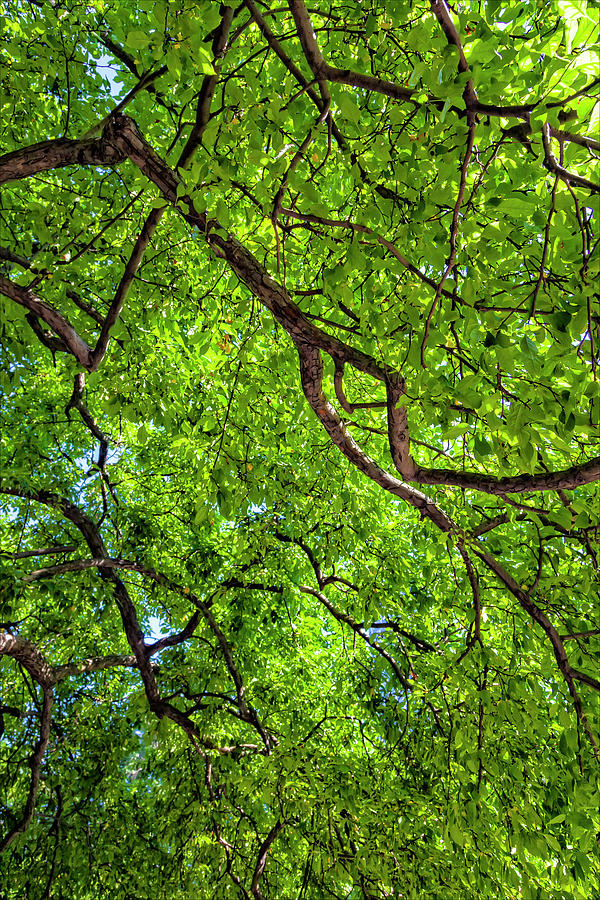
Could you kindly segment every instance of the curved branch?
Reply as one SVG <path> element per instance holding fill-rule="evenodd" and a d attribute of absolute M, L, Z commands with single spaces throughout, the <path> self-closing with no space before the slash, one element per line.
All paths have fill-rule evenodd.
<path fill-rule="evenodd" d="M 385 94 L 398 100 L 411 101 L 414 90 L 368 75 L 352 71 L 348 69 L 342 70 L 327 64 L 317 44 L 315 33 L 303 0 L 289 0 L 289 4 L 296 26 L 297 31 L 305 57 L 313 73 L 317 79 L 341 83 Z"/>
<path fill-rule="evenodd" d="M 54 683 L 52 667 L 47 662 L 44 656 L 35 644 L 21 637 L 6 633 L 0 633 L 0 656 L 9 656 L 16 660 L 31 676 L 35 682 L 44 689 L 51 688 Z"/>
<path fill-rule="evenodd" d="M 346 220 L 341 220 L 324 217 L 313 214 L 304 214 L 288 208 L 282 208 L 281 213 L 286 216 L 302 221 L 334 227 L 347 228 L 354 232 L 367 234 L 373 237 L 379 244 L 387 249 L 401 264 L 405 268 L 425 284 L 437 291 L 438 284 L 435 280 L 427 276 L 404 256 L 393 243 L 368 226 Z M 453 293 L 443 288 L 440 292 L 450 299 L 456 299 Z"/>
<path fill-rule="evenodd" d="M 459 73 L 464 73 L 469 72 L 469 66 L 465 56 L 460 37 L 445 0 L 430 0 L 430 6 L 433 13 L 437 19 L 444 33 L 449 44 L 457 48 L 459 56 L 459 62 L 458 69 Z M 470 78 L 466 85 L 463 93 L 463 97 L 468 110 L 472 113 L 477 104 L 477 95 L 474 89 L 472 80 Z M 473 127 L 475 123 L 475 119 L 473 115 L 470 122 L 470 126 Z"/>
<path fill-rule="evenodd" d="M 245 699 L 245 686 L 234 661 L 230 645 L 207 604 L 186 588 L 177 585 L 168 578 L 152 569 L 131 561 L 104 556 L 96 558 L 75 560 L 33 571 L 23 578 L 24 583 L 29 584 L 39 580 L 68 572 L 76 572 L 96 568 L 101 571 L 113 569 L 122 569 L 136 572 L 149 577 L 163 586 L 175 590 L 195 605 L 207 621 L 219 644 L 225 663 L 234 683 L 240 711 L 242 718 L 257 730 L 269 752 L 274 742 L 273 738 L 266 732 L 253 708 Z M 167 646 L 179 643 L 192 633 L 198 622 L 198 617 L 193 617 L 184 630 L 185 637 L 180 634 L 169 639 L 164 639 L 149 647 L 144 643 L 142 632 L 140 654 L 136 653 L 136 663 L 141 670 L 149 670 L 148 656 Z M 181 724 L 184 717 L 174 708 L 160 699 L 153 676 L 146 689 L 151 691 L 154 701 L 153 709 L 157 714 L 166 716 Z M 187 723 L 195 732 L 195 728 L 188 718 Z"/>
<path fill-rule="evenodd" d="M 543 629 L 551 642 L 558 665 L 566 680 L 574 699 L 578 700 L 571 689 L 573 680 L 580 680 L 600 693 L 600 681 L 586 675 L 571 667 L 564 646 L 563 640 L 544 612 L 535 604 L 527 592 L 523 590 L 519 584 L 498 562 L 495 558 L 477 543 L 470 543 L 469 546 L 472 550 L 497 576 L 519 602 L 522 607 Z"/>
<path fill-rule="evenodd" d="M 364 627 L 353 619 L 348 613 L 338 610 L 332 602 L 320 591 L 305 585 L 299 585 L 298 588 L 301 592 L 315 597 L 332 615 L 339 622 L 347 625 L 383 658 L 389 663 L 400 683 L 405 691 L 410 691 L 410 686 L 404 674 L 392 656 L 380 645 L 378 641 L 370 637 Z"/>
<path fill-rule="evenodd" d="M 600 141 L 589 136 L 565 131 L 551 127 L 550 128 L 550 135 L 559 141 L 565 141 L 578 144 L 592 150 L 600 151 Z"/>
<path fill-rule="evenodd" d="M 45 321 L 60 338 L 64 347 L 55 349 L 67 349 L 85 369 L 90 369 L 92 354 L 92 350 L 60 312 L 37 296 L 31 288 L 19 286 L 4 277 L 0 276 L 0 292 L 25 308 L 36 317 Z"/>
<path fill-rule="evenodd" d="M 52 692 L 53 686 L 52 669 L 36 646 L 22 638 L 8 634 L 0 634 L 0 656 L 7 655 L 12 657 L 27 671 L 41 688 L 43 693 L 43 701 L 40 722 L 40 732 L 38 740 L 29 761 L 31 772 L 29 792 L 21 818 L 0 841 L 0 853 L 7 849 L 29 826 L 33 816 L 40 780 L 42 761 L 49 742 L 53 696 Z"/>
<path fill-rule="evenodd" d="M 335 364 L 334 379 L 334 387 L 337 399 L 344 411 L 352 414 L 358 409 L 370 409 L 386 407 L 387 401 L 375 401 L 360 403 L 350 403 L 347 399 L 343 386 L 344 366 L 344 362 L 339 362 Z"/>
<path fill-rule="evenodd" d="M 552 152 L 550 144 L 550 140 L 551 132 L 550 127 L 547 123 L 542 126 L 542 139 L 545 153 L 544 162 L 544 166 L 551 172 L 555 174 L 568 184 L 580 186 L 586 188 L 593 193 L 600 193 L 600 184 L 594 183 L 583 177 L 570 172 L 560 165 Z"/>
<path fill-rule="evenodd" d="M 30 759 L 31 777 L 28 795 L 23 812 L 20 819 L 0 841 L 0 853 L 7 849 L 17 838 L 27 830 L 32 820 L 39 788 L 42 762 L 49 742 L 51 723 L 51 713 L 53 701 L 52 687 L 41 685 L 43 693 L 43 701 L 40 722 L 40 731 L 39 738 Z"/>
<path fill-rule="evenodd" d="M 136 657 L 117 654 L 98 657 L 92 657 L 64 665 L 52 666 L 48 663 L 36 644 L 22 637 L 9 634 L 0 634 L 0 656 L 9 656 L 15 659 L 31 676 L 44 689 L 52 688 L 60 682 L 73 676 L 94 672 L 118 666 L 129 667 L 137 667 Z"/>
<path fill-rule="evenodd" d="M 322 113 L 326 105 L 330 103 L 330 99 L 326 101 L 320 97 L 298 67 L 286 53 L 281 44 L 269 27 L 266 20 L 262 17 L 253 0 L 244 0 L 245 4 L 269 46 L 275 53 L 283 64 L 301 86 L 307 95 Z M 332 132 L 339 146 L 342 150 L 346 149 L 346 141 L 329 112 L 329 118 L 332 128 Z"/>
<path fill-rule="evenodd" d="M 218 223 L 209 222 L 204 214 L 197 214 L 189 197 L 177 200 L 178 177 L 158 156 L 141 136 L 134 121 L 119 115 L 105 129 L 107 145 L 117 145 L 160 189 L 168 202 L 172 203 L 188 222 L 208 233 L 207 240 L 215 252 L 224 259 L 295 341 L 298 347 L 311 345 L 328 353 L 337 365 L 345 362 L 387 384 L 390 380 L 397 384 L 398 375 L 363 352 L 348 345 L 320 329 L 306 318 L 284 288 L 271 278 L 264 266 L 238 241 L 223 232 Z M 404 477 L 422 484 L 436 484 L 469 488 L 495 494 L 540 490 L 571 489 L 598 479 L 600 475 L 600 457 L 583 464 L 550 474 L 510 476 L 499 478 L 467 472 L 454 472 L 417 466 L 416 472 L 409 471 L 407 461 Z M 395 441 L 391 439 L 391 449 L 395 460 L 411 459 Z M 72 341 L 81 341 L 72 330 L 63 332 Z M 415 266 L 402 259 L 403 264 L 423 278 Z M 347 434 L 342 442 L 349 448 L 355 443 Z M 84 349 L 76 348 L 81 356 L 91 351 L 85 343 Z M 385 240 L 380 240 L 400 258 L 397 250 Z M 367 231 L 371 230 L 347 223 L 347 227 Z M 53 319 L 55 330 L 65 324 Z M 339 436 L 338 424 L 333 429 Z M 208 227 L 219 228 L 218 233 Z"/>

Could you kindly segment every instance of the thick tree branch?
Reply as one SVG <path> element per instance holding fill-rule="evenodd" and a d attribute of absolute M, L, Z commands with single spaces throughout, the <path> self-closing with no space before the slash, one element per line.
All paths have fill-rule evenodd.
<path fill-rule="evenodd" d="M 87 674 L 109 668 L 121 666 L 126 667 L 137 667 L 136 657 L 119 654 L 88 658 L 68 664 L 53 666 L 49 664 L 35 643 L 19 636 L 3 633 L 0 636 L 0 656 L 10 656 L 20 663 L 23 667 L 42 688 L 51 688 L 65 679 L 82 674 Z"/>
<path fill-rule="evenodd" d="M 60 312 L 37 296 L 30 288 L 19 286 L 0 275 L 0 292 L 24 307 L 36 317 L 46 322 L 59 337 L 63 345 L 60 349 L 67 349 L 85 369 L 89 368 L 91 364 L 92 350 Z"/>
<path fill-rule="evenodd" d="M 295 23 L 305 57 L 313 73 L 318 80 L 325 80 L 349 85 L 381 93 L 399 100 L 410 101 L 414 91 L 396 84 L 366 74 L 335 68 L 326 62 L 317 44 L 315 33 L 303 0 L 289 0 L 289 4 Z"/>
<path fill-rule="evenodd" d="M 460 37 L 445 0 L 430 0 L 430 8 L 437 19 L 446 37 L 449 44 L 457 48 L 459 56 L 458 72 L 463 73 L 469 72 L 469 66 L 464 53 Z M 470 78 L 464 89 L 463 96 L 467 109 L 472 113 L 469 121 L 470 129 L 474 128 L 475 123 L 474 114 L 477 104 L 477 96 Z M 465 166 L 469 164 L 467 159 Z"/>
<path fill-rule="evenodd" d="M 47 662 L 44 656 L 35 644 L 18 636 L 6 633 L 0 633 L 0 656 L 9 656 L 16 660 L 31 676 L 35 682 L 45 689 L 52 687 L 54 683 L 52 667 Z"/>
<path fill-rule="evenodd" d="M 24 269 L 30 269 L 31 265 L 28 259 L 14 252 L 8 248 L 0 247 L 0 260 L 2 260 L 13 263 Z"/>
<path fill-rule="evenodd" d="M 578 144 L 592 150 L 600 151 L 600 141 L 587 135 L 569 132 L 563 130 L 550 127 L 550 135 L 559 141 L 563 142 L 565 141 Z"/>
<path fill-rule="evenodd" d="M 587 461 L 556 472 L 499 477 L 471 472 L 453 472 L 443 469 L 433 469 L 418 467 L 413 480 L 421 484 L 455 486 L 497 495 L 516 493 L 562 490 L 572 490 L 583 485 L 591 483 L 600 479 L 600 456 Z"/>
<path fill-rule="evenodd" d="M 310 83 L 293 61 L 286 53 L 281 44 L 269 27 L 265 19 L 260 13 L 253 0 L 244 0 L 245 4 L 268 44 L 291 74 L 301 86 L 306 94 L 317 107 L 322 114 L 326 106 L 330 106 L 330 98 L 326 100 L 319 96 Z M 333 119 L 329 110 L 329 121 L 331 122 L 332 132 L 340 148 L 344 150 L 347 146 L 346 140 Z"/>
<path fill-rule="evenodd" d="M 197 103 L 195 122 L 178 161 L 177 167 L 182 169 L 187 167 L 200 143 L 209 120 L 212 100 L 219 78 L 219 62 L 227 52 L 227 44 L 234 13 L 233 7 L 228 6 L 222 6 L 222 18 L 213 40 L 212 49 L 215 74 L 204 76 Z"/>
<path fill-rule="evenodd" d="M 0 157 L 0 184 L 22 179 L 40 173 L 72 165 L 100 166 L 115 165 L 125 160 L 123 149 L 114 141 L 112 131 L 106 128 L 100 138 L 75 140 L 63 139 L 49 140 L 10 152 Z"/>
<path fill-rule="evenodd" d="M 86 368 L 91 372 L 96 371 L 100 365 L 106 353 L 110 338 L 110 334 L 120 315 L 125 301 L 145 252 L 160 221 L 164 212 L 164 207 L 159 207 L 151 210 L 136 240 L 113 300 L 103 324 L 95 347 L 91 354 L 89 364 Z"/>
<path fill-rule="evenodd" d="M 398 376 L 389 369 L 378 364 L 369 356 L 321 330 L 304 316 L 284 288 L 272 279 L 264 267 L 234 238 L 224 235 L 220 228 L 207 233 L 208 242 L 217 254 L 225 259 L 238 276 L 272 313 L 299 346 L 318 348 L 326 351 L 338 366 L 345 362 L 387 384 L 391 378 L 393 385 L 399 385 Z M 451 485 L 497 494 L 528 491 L 568 489 L 597 480 L 600 476 L 600 457 L 552 474 L 510 476 L 501 478 L 466 472 L 453 472 L 416 466 L 416 472 L 409 471 L 410 454 L 408 450 L 407 431 L 400 420 L 402 415 L 399 410 L 396 422 L 392 408 L 392 423 L 390 427 L 391 448 L 397 462 L 406 467 L 406 477 L 423 484 Z M 125 117 L 118 117 L 108 129 L 110 136 L 106 143 L 120 143 L 124 152 L 159 187 L 166 199 L 176 207 L 189 223 L 208 232 L 209 224 L 205 215 L 196 213 L 190 198 L 177 199 L 178 179 L 143 139 L 134 123 Z M 70 340 L 76 358 L 89 358 L 90 350 L 56 311 L 44 304 L 34 305 L 32 310 L 48 321 L 61 338 Z M 325 416 L 342 447 L 355 455 L 355 443 L 343 429 L 344 439 L 337 423 Z M 399 443 L 394 439 L 396 434 L 405 436 Z M 401 490 L 409 490 L 405 484 Z"/>
<path fill-rule="evenodd" d="M 387 472 L 379 467 L 376 462 L 366 455 L 346 430 L 336 411 L 326 398 L 322 388 L 323 366 L 319 349 L 307 345 L 297 340 L 296 344 L 300 360 L 300 370 L 302 386 L 305 396 L 333 442 L 350 461 L 361 471 L 387 491 L 399 497 L 418 510 L 422 516 L 430 519 L 444 532 L 454 531 L 456 527 L 450 518 L 428 497 L 403 482 L 399 481 Z"/>

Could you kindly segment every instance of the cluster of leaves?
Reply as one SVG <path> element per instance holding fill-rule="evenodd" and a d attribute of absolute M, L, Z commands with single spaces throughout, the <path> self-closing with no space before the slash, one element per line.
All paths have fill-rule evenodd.
<path fill-rule="evenodd" d="M 517 3 L 369 0 L 308 10 L 302 0 L 274 6 L 247 0 L 235 8 L 208 0 L 16 2 L 0 20 L 0 184 L 1 471 L 0 552 L 0 873 L 6 897 L 132 898 L 486 898 L 588 900 L 600 878 L 598 512 L 599 316 L 597 3 L 587 0 Z"/>

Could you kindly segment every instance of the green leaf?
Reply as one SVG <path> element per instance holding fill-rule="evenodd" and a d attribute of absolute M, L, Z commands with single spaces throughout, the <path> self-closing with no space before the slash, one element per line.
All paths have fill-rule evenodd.
<path fill-rule="evenodd" d="M 151 36 L 144 31 L 138 30 L 132 30 L 127 33 L 126 45 L 134 49 L 142 49 L 148 46 L 151 41 Z"/>

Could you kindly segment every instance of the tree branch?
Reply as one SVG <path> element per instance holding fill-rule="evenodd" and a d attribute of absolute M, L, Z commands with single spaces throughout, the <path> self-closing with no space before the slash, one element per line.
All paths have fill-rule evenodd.
<path fill-rule="evenodd" d="M 371 637 L 362 625 L 354 620 L 348 613 L 338 610 L 332 602 L 320 591 L 305 585 L 299 585 L 298 589 L 303 593 L 308 594 L 319 600 L 322 605 L 326 607 L 333 617 L 339 622 L 347 625 L 367 644 L 388 662 L 405 691 L 410 691 L 410 686 L 404 674 L 392 656 L 380 645 L 378 641 Z"/>
<path fill-rule="evenodd" d="M 72 165 L 96 165 L 100 166 L 115 165 L 125 160 L 123 149 L 114 141 L 112 131 L 106 128 L 100 138 L 75 140 L 61 139 L 49 140 L 10 152 L 0 157 L 0 184 L 22 179 L 40 173 Z"/>
<path fill-rule="evenodd" d="M 74 544 L 69 544 L 67 545 L 59 545 L 33 550 L 14 552 L 0 550 L 0 555 L 4 556 L 8 556 L 14 559 L 22 559 L 36 556 L 51 555 L 55 555 L 72 552 L 78 549 L 78 545 Z"/>
<path fill-rule="evenodd" d="M 251 891 L 256 900 L 265 900 L 259 886 L 259 883 L 263 875 L 266 864 L 268 851 L 280 832 L 286 824 L 285 820 L 278 820 L 270 831 L 265 839 L 260 846 L 251 884 Z"/>
<path fill-rule="evenodd" d="M 178 586 L 168 578 L 152 569 L 135 562 L 103 556 L 97 558 L 75 560 L 33 571 L 23 578 L 24 584 L 31 584 L 39 580 L 70 572 L 78 572 L 96 568 L 101 572 L 113 569 L 120 569 L 134 571 L 151 578 L 161 585 L 175 590 L 195 605 L 208 623 L 220 646 L 225 663 L 235 685 L 239 708 L 243 719 L 250 724 L 259 732 L 269 753 L 274 741 L 262 726 L 254 709 L 245 699 L 245 686 L 237 668 L 228 642 L 207 604 L 188 589 Z M 130 642 L 138 651 L 135 656 L 137 666 L 143 672 L 149 673 L 148 657 L 166 646 L 171 646 L 191 636 L 199 620 L 194 615 L 182 633 L 149 646 L 144 643 L 143 634 L 139 630 L 139 638 L 133 635 L 134 624 L 128 620 L 127 624 L 132 635 Z M 150 693 L 151 707 L 159 715 L 166 715 L 181 724 L 181 714 L 159 697 L 153 675 L 148 681 L 147 689 Z"/>
<path fill-rule="evenodd" d="M 577 185 L 586 188 L 593 193 L 600 193 L 600 184 L 594 183 L 583 177 L 570 172 L 560 165 L 552 152 L 550 144 L 550 127 L 546 122 L 542 127 L 542 140 L 545 154 L 544 165 L 548 170 L 559 177 L 568 184 L 573 185 Z"/>
<path fill-rule="evenodd" d="M 427 517 L 444 532 L 454 531 L 456 527 L 450 518 L 428 497 L 403 482 L 399 481 L 387 472 L 379 467 L 376 462 L 366 455 L 346 430 L 336 411 L 327 399 L 322 389 L 323 367 L 320 350 L 296 340 L 300 361 L 300 371 L 302 386 L 305 396 L 333 442 L 350 461 L 361 471 L 387 491 L 399 497 L 418 510 L 422 517 Z"/>
<path fill-rule="evenodd" d="M 499 477 L 471 472 L 453 472 L 443 469 L 433 469 L 418 467 L 413 480 L 420 484 L 454 486 L 499 495 L 539 491 L 571 490 L 600 479 L 600 457 L 596 457 L 586 462 L 572 466 L 567 469 L 531 475 L 527 474 Z"/>
<path fill-rule="evenodd" d="M 20 819 L 7 833 L 0 841 L 0 853 L 7 849 L 17 838 L 27 830 L 33 818 L 40 780 L 42 762 L 49 742 L 51 723 L 51 713 L 53 701 L 52 687 L 41 685 L 43 694 L 42 710 L 40 720 L 40 732 L 39 737 L 29 761 L 31 772 L 30 785 L 27 799 Z M 0 635 L 0 640 L 7 635 L 5 635 Z"/>
<path fill-rule="evenodd" d="M 17 285 L 0 275 L 0 292 L 28 310 L 36 317 L 46 322 L 59 337 L 63 346 L 58 346 L 53 349 L 67 349 L 85 369 L 89 369 L 91 364 L 92 350 L 60 312 L 33 293 L 32 289 Z"/>

